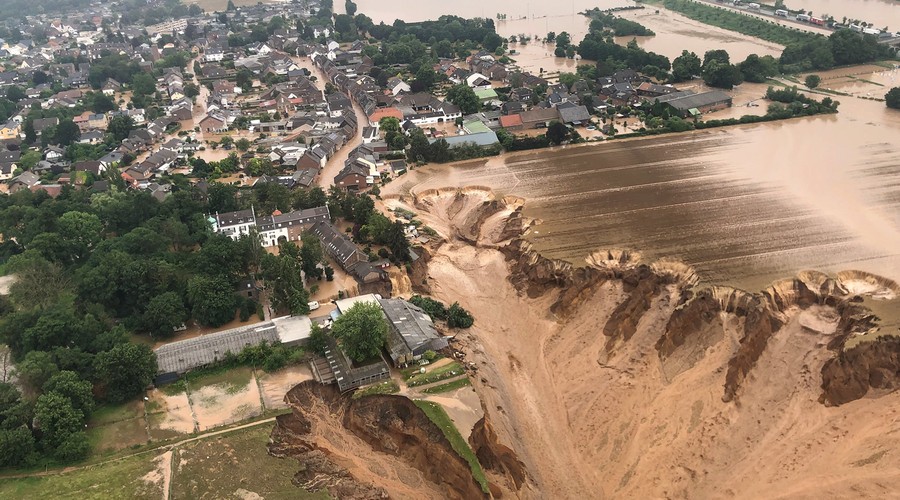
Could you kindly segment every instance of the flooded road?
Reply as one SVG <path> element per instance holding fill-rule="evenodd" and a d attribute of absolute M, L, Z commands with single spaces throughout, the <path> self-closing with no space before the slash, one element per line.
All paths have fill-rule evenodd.
<path fill-rule="evenodd" d="M 843 96 L 840 114 L 680 134 L 520 153 L 454 166 L 427 166 L 389 185 L 388 192 L 418 191 L 429 188 L 476 185 L 526 198 L 525 215 L 541 220 L 528 237 L 543 254 L 582 264 L 585 256 L 598 249 L 626 248 L 642 253 L 646 262 L 665 257 L 678 258 L 695 267 L 704 281 L 758 290 L 775 279 L 792 276 L 804 268 L 831 271 L 858 269 L 900 280 L 900 140 L 900 115 L 877 102 Z M 868 78 L 900 78 L 900 70 L 883 71 Z"/>

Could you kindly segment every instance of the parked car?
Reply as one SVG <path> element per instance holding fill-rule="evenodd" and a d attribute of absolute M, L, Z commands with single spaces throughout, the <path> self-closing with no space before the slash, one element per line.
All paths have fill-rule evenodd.
<path fill-rule="evenodd" d="M 318 302 L 316 301 L 312 301 L 308 302 L 309 311 L 317 310 L 320 306 Z"/>

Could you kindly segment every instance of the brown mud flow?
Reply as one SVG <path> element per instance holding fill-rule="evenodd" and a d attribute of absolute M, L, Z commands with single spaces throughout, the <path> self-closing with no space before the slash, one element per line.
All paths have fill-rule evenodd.
<path fill-rule="evenodd" d="M 583 498 L 588 492 L 597 497 L 744 497 L 842 495 L 882 495 L 900 488 L 900 476 L 891 457 L 900 440 L 892 430 L 900 408 L 900 340 L 880 329 L 878 317 L 861 301 L 877 300 L 896 308 L 897 283 L 865 272 L 847 272 L 834 275 L 808 271 L 752 294 L 732 287 L 700 286 L 691 267 L 671 260 L 644 263 L 639 255 L 621 251 L 593 252 L 586 266 L 544 257 L 517 235 L 531 227 L 520 199 L 500 198 L 482 188 L 428 190 L 415 197 L 390 197 L 385 204 L 410 208 L 446 239 L 430 250 L 411 279 L 414 290 L 459 303 L 474 313 L 477 325 L 457 338 L 468 359 L 478 364 L 476 387 L 497 440 L 508 446 L 528 472 L 523 482 L 507 481 L 504 494 L 522 498 Z M 847 338 L 865 339 L 846 349 Z"/>
<path fill-rule="evenodd" d="M 863 300 L 897 305 L 898 283 L 859 270 L 831 275 L 809 270 L 753 293 L 729 287 L 701 285 L 692 267 L 670 259 L 646 263 L 640 255 L 625 251 L 592 252 L 584 266 L 545 257 L 519 236 L 532 227 L 521 198 L 499 197 L 483 187 L 433 189 L 414 197 L 388 197 L 385 205 L 412 210 L 442 237 L 416 262 L 409 280 L 414 291 L 463 305 L 475 314 L 476 326 L 457 335 L 457 345 L 478 368 L 474 383 L 486 415 L 472 430 L 470 444 L 488 473 L 493 497 L 521 498 L 653 498 L 748 497 L 884 496 L 900 489 L 900 471 L 895 466 L 900 442 L 895 423 L 900 413 L 900 339 L 880 330 L 879 320 Z M 468 468 L 438 430 L 410 400 L 394 395 L 351 400 L 326 387 L 307 382 L 292 389 L 286 398 L 294 413 L 278 418 L 269 453 L 301 461 L 295 484 L 310 490 L 324 489 L 341 498 L 417 497 L 476 498 L 482 495 Z"/>
<path fill-rule="evenodd" d="M 540 254 L 578 264 L 598 248 L 623 248 L 641 252 L 647 259 L 676 258 L 693 266 L 704 281 L 755 290 L 803 269 L 820 269 L 831 272 L 854 268 L 900 280 L 900 144 L 895 140 L 900 128 L 900 113 L 875 126 L 852 126 L 857 116 L 826 117 L 649 138 L 511 154 L 486 160 L 420 168 L 386 187 L 386 194 L 418 193 L 444 186 L 486 185 L 500 194 L 515 194 L 528 200 L 524 215 L 539 221 L 526 236 Z M 849 104 L 882 104 L 847 98 Z"/>

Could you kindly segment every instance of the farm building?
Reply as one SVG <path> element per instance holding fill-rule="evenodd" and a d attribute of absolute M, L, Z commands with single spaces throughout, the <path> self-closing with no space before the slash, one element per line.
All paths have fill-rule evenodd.
<path fill-rule="evenodd" d="M 686 94 L 682 92 L 678 92 L 657 98 L 656 101 L 669 105 L 679 116 L 684 117 L 693 116 L 731 107 L 732 103 L 732 97 L 721 91 L 710 91 L 697 94 Z"/>
<path fill-rule="evenodd" d="M 448 340 L 437 332 L 431 319 L 423 310 L 403 299 L 379 299 L 378 301 L 390 325 L 390 333 L 388 341 L 388 351 L 393 363 L 397 366 L 410 363 L 420 358 L 427 350 L 435 351 L 448 347 Z"/>
<path fill-rule="evenodd" d="M 222 360 L 227 353 L 237 354 L 246 347 L 260 344 L 264 342 L 297 345 L 305 343 L 311 332 L 311 320 L 305 316 L 295 316 L 277 318 L 269 321 L 166 344 L 156 349 L 158 368 L 157 384 L 174 381 L 181 375 L 193 369 Z"/>

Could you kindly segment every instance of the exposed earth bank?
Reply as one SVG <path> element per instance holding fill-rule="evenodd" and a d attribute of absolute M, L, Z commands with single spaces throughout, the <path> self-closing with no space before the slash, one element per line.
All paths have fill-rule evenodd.
<path fill-rule="evenodd" d="M 426 269 L 414 269 L 411 287 L 450 303 L 456 301 L 474 313 L 476 326 L 457 335 L 457 345 L 479 366 L 475 384 L 497 440 L 508 445 L 529 472 L 517 490 L 507 492 L 523 498 L 644 497 L 707 497 L 882 496 L 900 488 L 896 421 L 900 413 L 900 394 L 891 391 L 900 384 L 900 339 L 888 336 L 844 350 L 846 340 L 859 334 L 872 339 L 891 332 L 879 331 L 878 318 L 861 303 L 864 298 L 894 301 L 900 289 L 896 283 L 861 272 L 843 272 L 834 277 L 807 271 L 755 293 L 725 287 L 700 287 L 691 268 L 675 261 L 641 262 L 639 254 L 617 249 L 594 252 L 581 266 L 541 257 L 519 238 L 531 225 L 521 215 L 522 199 L 496 199 L 488 189 L 472 188 L 422 191 L 413 197 L 385 199 L 386 206 L 410 209 L 444 238 L 428 252 Z"/>
<path fill-rule="evenodd" d="M 863 305 L 863 300 L 895 301 L 900 289 L 895 282 L 852 270 L 833 277 L 808 270 L 755 294 L 727 287 L 701 287 L 691 267 L 669 260 L 645 263 L 637 253 L 619 249 L 602 250 L 585 257 L 585 266 L 543 258 L 520 237 L 532 226 L 521 214 L 523 199 L 497 198 L 487 188 L 472 188 L 423 191 L 412 197 L 385 197 L 386 207 L 412 210 L 442 237 L 423 252 L 409 276 L 411 290 L 468 308 L 476 319 L 475 327 L 457 334 L 455 344 L 478 369 L 473 381 L 486 415 L 472 430 L 470 444 L 488 473 L 493 496 L 528 498 L 744 498 L 889 496 L 900 489 L 898 420 L 900 412 L 900 338 L 880 330 L 877 317 Z M 325 489 L 340 498 L 416 497 L 477 498 L 482 492 L 442 434 L 413 403 L 399 396 L 376 396 L 352 402 L 329 388 L 305 382 L 286 395 L 294 414 L 278 418 L 270 453 L 297 458 L 303 464 L 294 482 L 310 490 Z M 845 349 L 849 338 L 869 339 Z"/>

